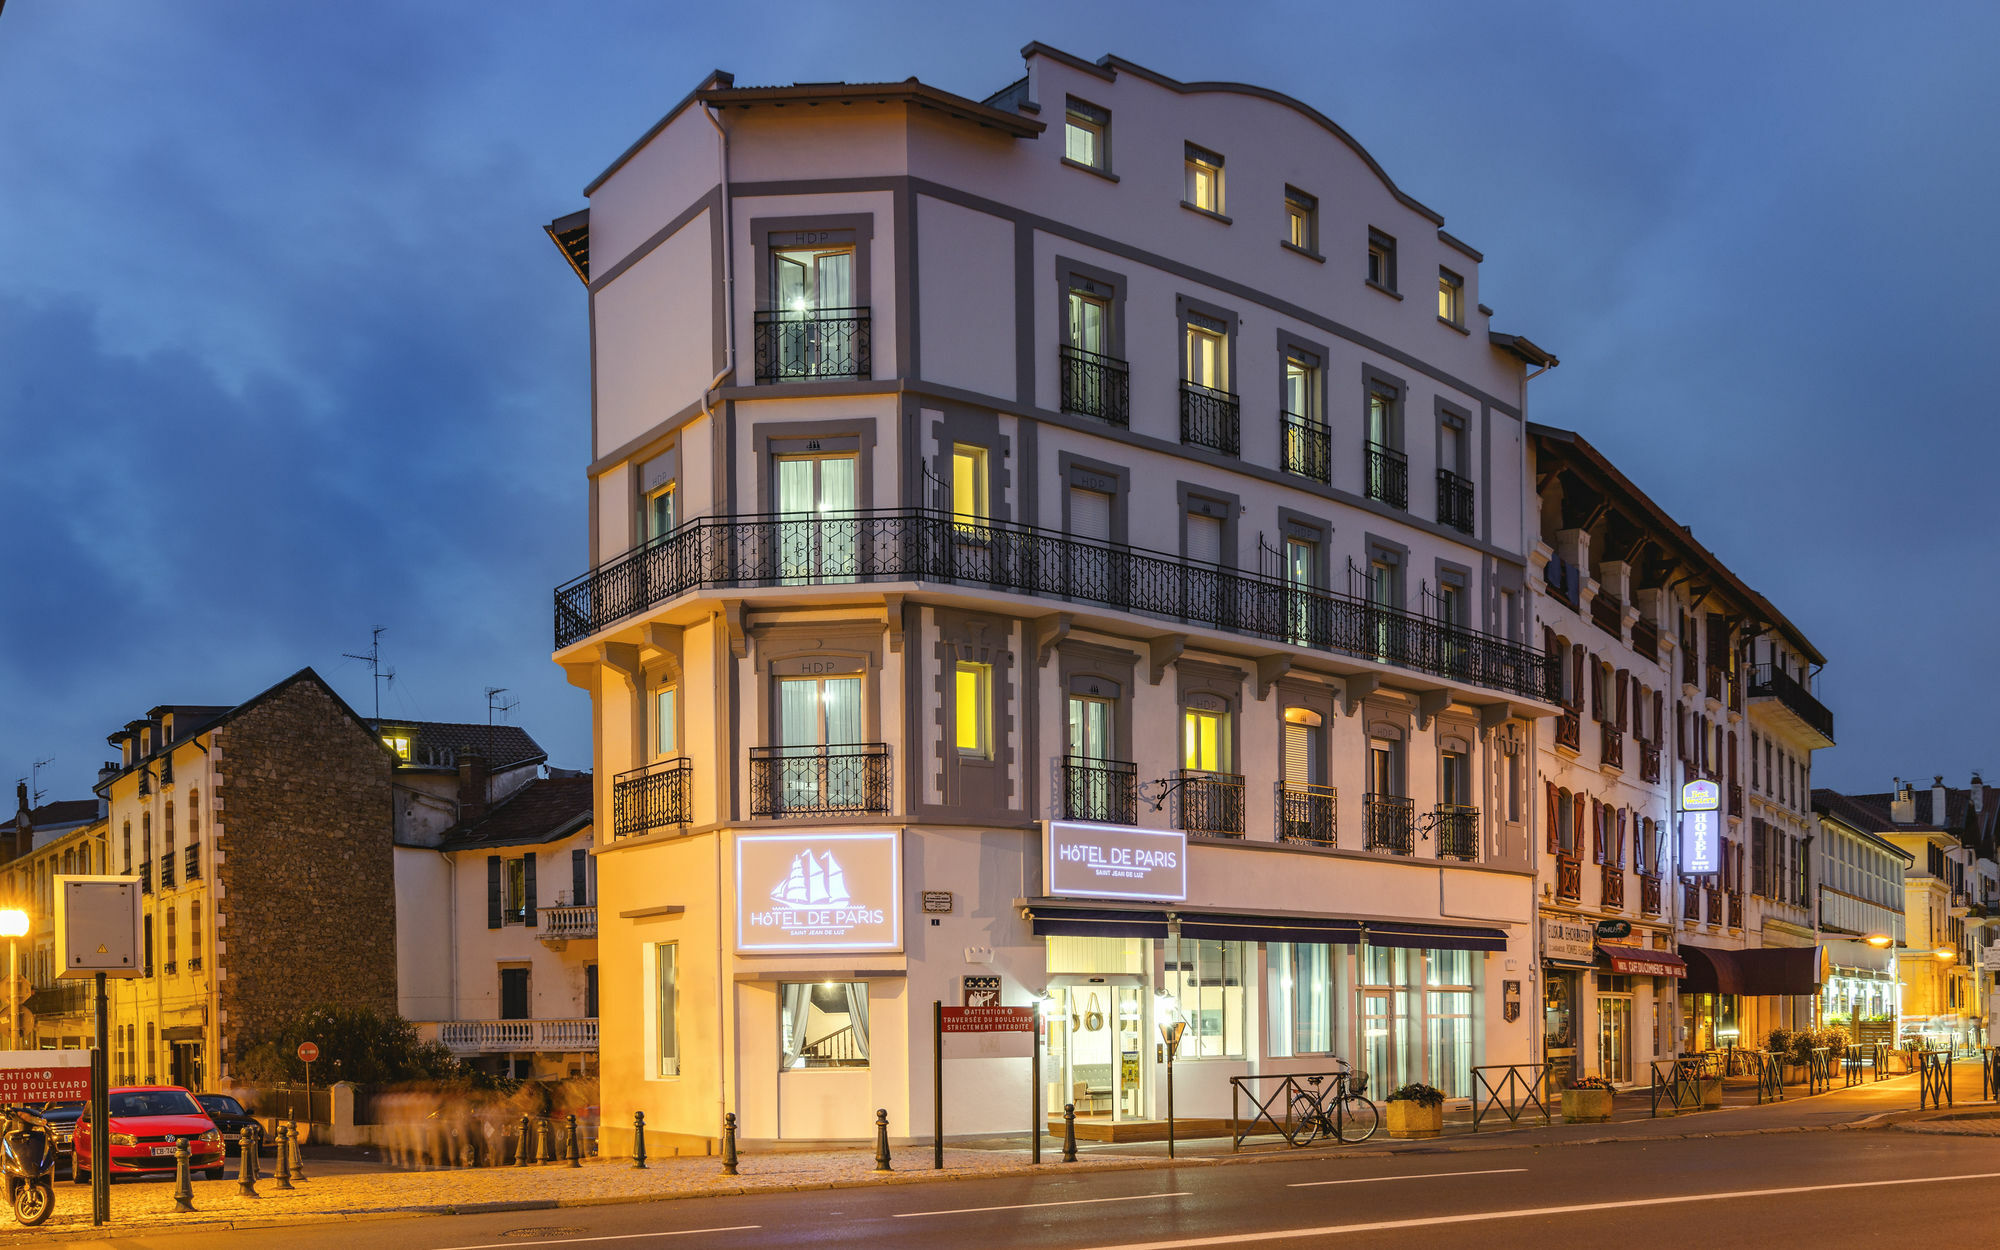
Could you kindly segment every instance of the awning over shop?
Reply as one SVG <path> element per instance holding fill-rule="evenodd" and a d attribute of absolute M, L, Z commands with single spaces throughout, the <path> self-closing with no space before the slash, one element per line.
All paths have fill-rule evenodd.
<path fill-rule="evenodd" d="M 1504 930 L 1489 927 L 1370 921 L 1363 924 L 1368 945 L 1384 947 L 1420 948 L 1477 951 L 1504 951 L 1508 945 Z"/>
<path fill-rule="evenodd" d="M 1608 961 L 1611 973 L 1676 978 L 1686 977 L 1688 971 L 1687 963 L 1681 957 L 1670 952 L 1625 944 L 1600 942 L 1597 949 Z"/>
<path fill-rule="evenodd" d="M 1111 908 L 1033 901 L 1027 903 L 1035 935 L 1166 938 L 1173 923 L 1181 937 L 1207 940 L 1289 942 L 1355 945 L 1362 942 L 1383 947 L 1500 951 L 1506 949 L 1506 932 L 1496 928 L 1277 913 L 1227 912 L 1190 909 Z"/>
<path fill-rule="evenodd" d="M 1818 946 L 1794 948 L 1759 948 L 1738 950 L 1682 945 L 1678 948 L 1687 961 L 1687 973 L 1682 988 L 1688 993 L 1712 993 L 1758 997 L 1810 995 L 1817 993 L 1820 980 L 1820 954 Z"/>

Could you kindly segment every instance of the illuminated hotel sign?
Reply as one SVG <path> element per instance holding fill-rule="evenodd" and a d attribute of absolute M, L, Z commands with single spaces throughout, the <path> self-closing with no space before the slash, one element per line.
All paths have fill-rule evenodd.
<path fill-rule="evenodd" d="M 1045 893 L 1051 896 L 1172 901 L 1183 901 L 1187 898 L 1186 836 L 1183 832 L 1091 823 L 1048 822 L 1044 850 Z"/>
<path fill-rule="evenodd" d="M 901 867 L 899 834 L 893 831 L 836 833 L 745 835 L 736 839 L 736 950 L 746 953 L 891 952 L 901 951 Z"/>
<path fill-rule="evenodd" d="M 1714 874 L 1720 871 L 1720 836 L 1721 822 L 1719 786 L 1714 781 L 1698 780 L 1685 784 L 1682 789 L 1681 842 L 1680 870 L 1684 875 Z"/>

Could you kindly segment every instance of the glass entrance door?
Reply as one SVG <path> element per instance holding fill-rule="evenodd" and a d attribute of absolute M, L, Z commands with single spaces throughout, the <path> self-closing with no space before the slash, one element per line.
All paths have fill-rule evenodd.
<path fill-rule="evenodd" d="M 1107 1118 L 1114 1122 L 1144 1117 L 1146 1084 L 1151 1066 L 1146 1027 L 1144 994 L 1139 986 L 1093 983 L 1068 986 L 1057 994 L 1058 1011 L 1049 1031 L 1049 1060 L 1061 1073 L 1051 1114 L 1059 1115 L 1062 1103 L 1073 1103 L 1078 1116 Z"/>

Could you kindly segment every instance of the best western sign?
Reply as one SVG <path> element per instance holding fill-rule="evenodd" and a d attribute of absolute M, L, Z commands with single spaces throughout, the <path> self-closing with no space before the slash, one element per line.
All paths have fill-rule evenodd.
<path fill-rule="evenodd" d="M 1049 822 L 1044 845 L 1044 892 L 1050 896 L 1177 901 L 1185 901 L 1187 892 L 1185 833 L 1114 825 Z"/>
<path fill-rule="evenodd" d="M 1719 845 L 1721 833 L 1720 791 L 1715 781 L 1697 780 L 1683 786 L 1682 795 L 1680 871 L 1686 875 L 1714 874 L 1720 871 Z"/>
<path fill-rule="evenodd" d="M 899 835 L 893 831 L 839 833 L 744 835 L 736 840 L 736 949 L 742 953 L 891 952 L 901 951 L 901 868 Z"/>

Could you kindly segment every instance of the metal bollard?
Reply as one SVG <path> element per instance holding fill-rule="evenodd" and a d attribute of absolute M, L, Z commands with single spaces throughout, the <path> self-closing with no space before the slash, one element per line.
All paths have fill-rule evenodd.
<path fill-rule="evenodd" d="M 892 1170 L 888 1135 L 888 1121 L 886 1109 L 878 1109 L 876 1127 L 875 1172 L 888 1172 Z"/>
<path fill-rule="evenodd" d="M 190 1148 L 185 1137 L 176 1142 L 175 1153 L 176 1183 L 173 1195 L 175 1212 L 193 1212 L 195 1208 L 192 1202 L 192 1192 L 190 1172 Z"/>
<path fill-rule="evenodd" d="M 553 1138 L 553 1125 L 547 1117 L 542 1117 L 538 1120 L 537 1131 L 537 1162 L 543 1164 L 553 1163 L 555 1159 L 555 1148 Z"/>
<path fill-rule="evenodd" d="M 726 1113 L 723 1118 L 723 1138 L 722 1153 L 723 1175 L 738 1176 L 737 1119 L 735 1113 Z"/>
<path fill-rule="evenodd" d="M 293 1181 L 300 1182 L 307 1180 L 302 1151 L 302 1143 L 297 1125 L 293 1124 L 290 1132 L 292 1175 Z"/>
<path fill-rule="evenodd" d="M 533 1142 L 530 1117 L 524 1114 L 520 1119 L 519 1134 L 515 1158 L 515 1166 L 520 1167 L 528 1166 L 530 1162 Z"/>
<path fill-rule="evenodd" d="M 294 1188 L 291 1177 L 287 1127 L 281 1123 L 277 1126 L 275 1143 L 276 1147 L 275 1174 L 277 1189 L 290 1191 Z"/>
<path fill-rule="evenodd" d="M 567 1116 L 566 1131 L 567 1138 L 566 1147 L 567 1164 L 571 1168 L 581 1168 L 577 1117 L 572 1113 Z"/>
<path fill-rule="evenodd" d="M 634 1169 L 646 1170 L 645 1135 L 644 1115 L 643 1111 L 634 1111 Z"/>
<path fill-rule="evenodd" d="M 1077 1161 L 1075 1130 L 1075 1112 L 1073 1103 L 1065 1103 L 1064 1108 L 1064 1126 L 1062 1162 L 1068 1163 Z"/>
<path fill-rule="evenodd" d="M 253 1124 L 244 1128 L 239 1138 L 239 1196 L 253 1198 L 258 1196 L 255 1187 L 258 1175 L 259 1128 Z"/>

